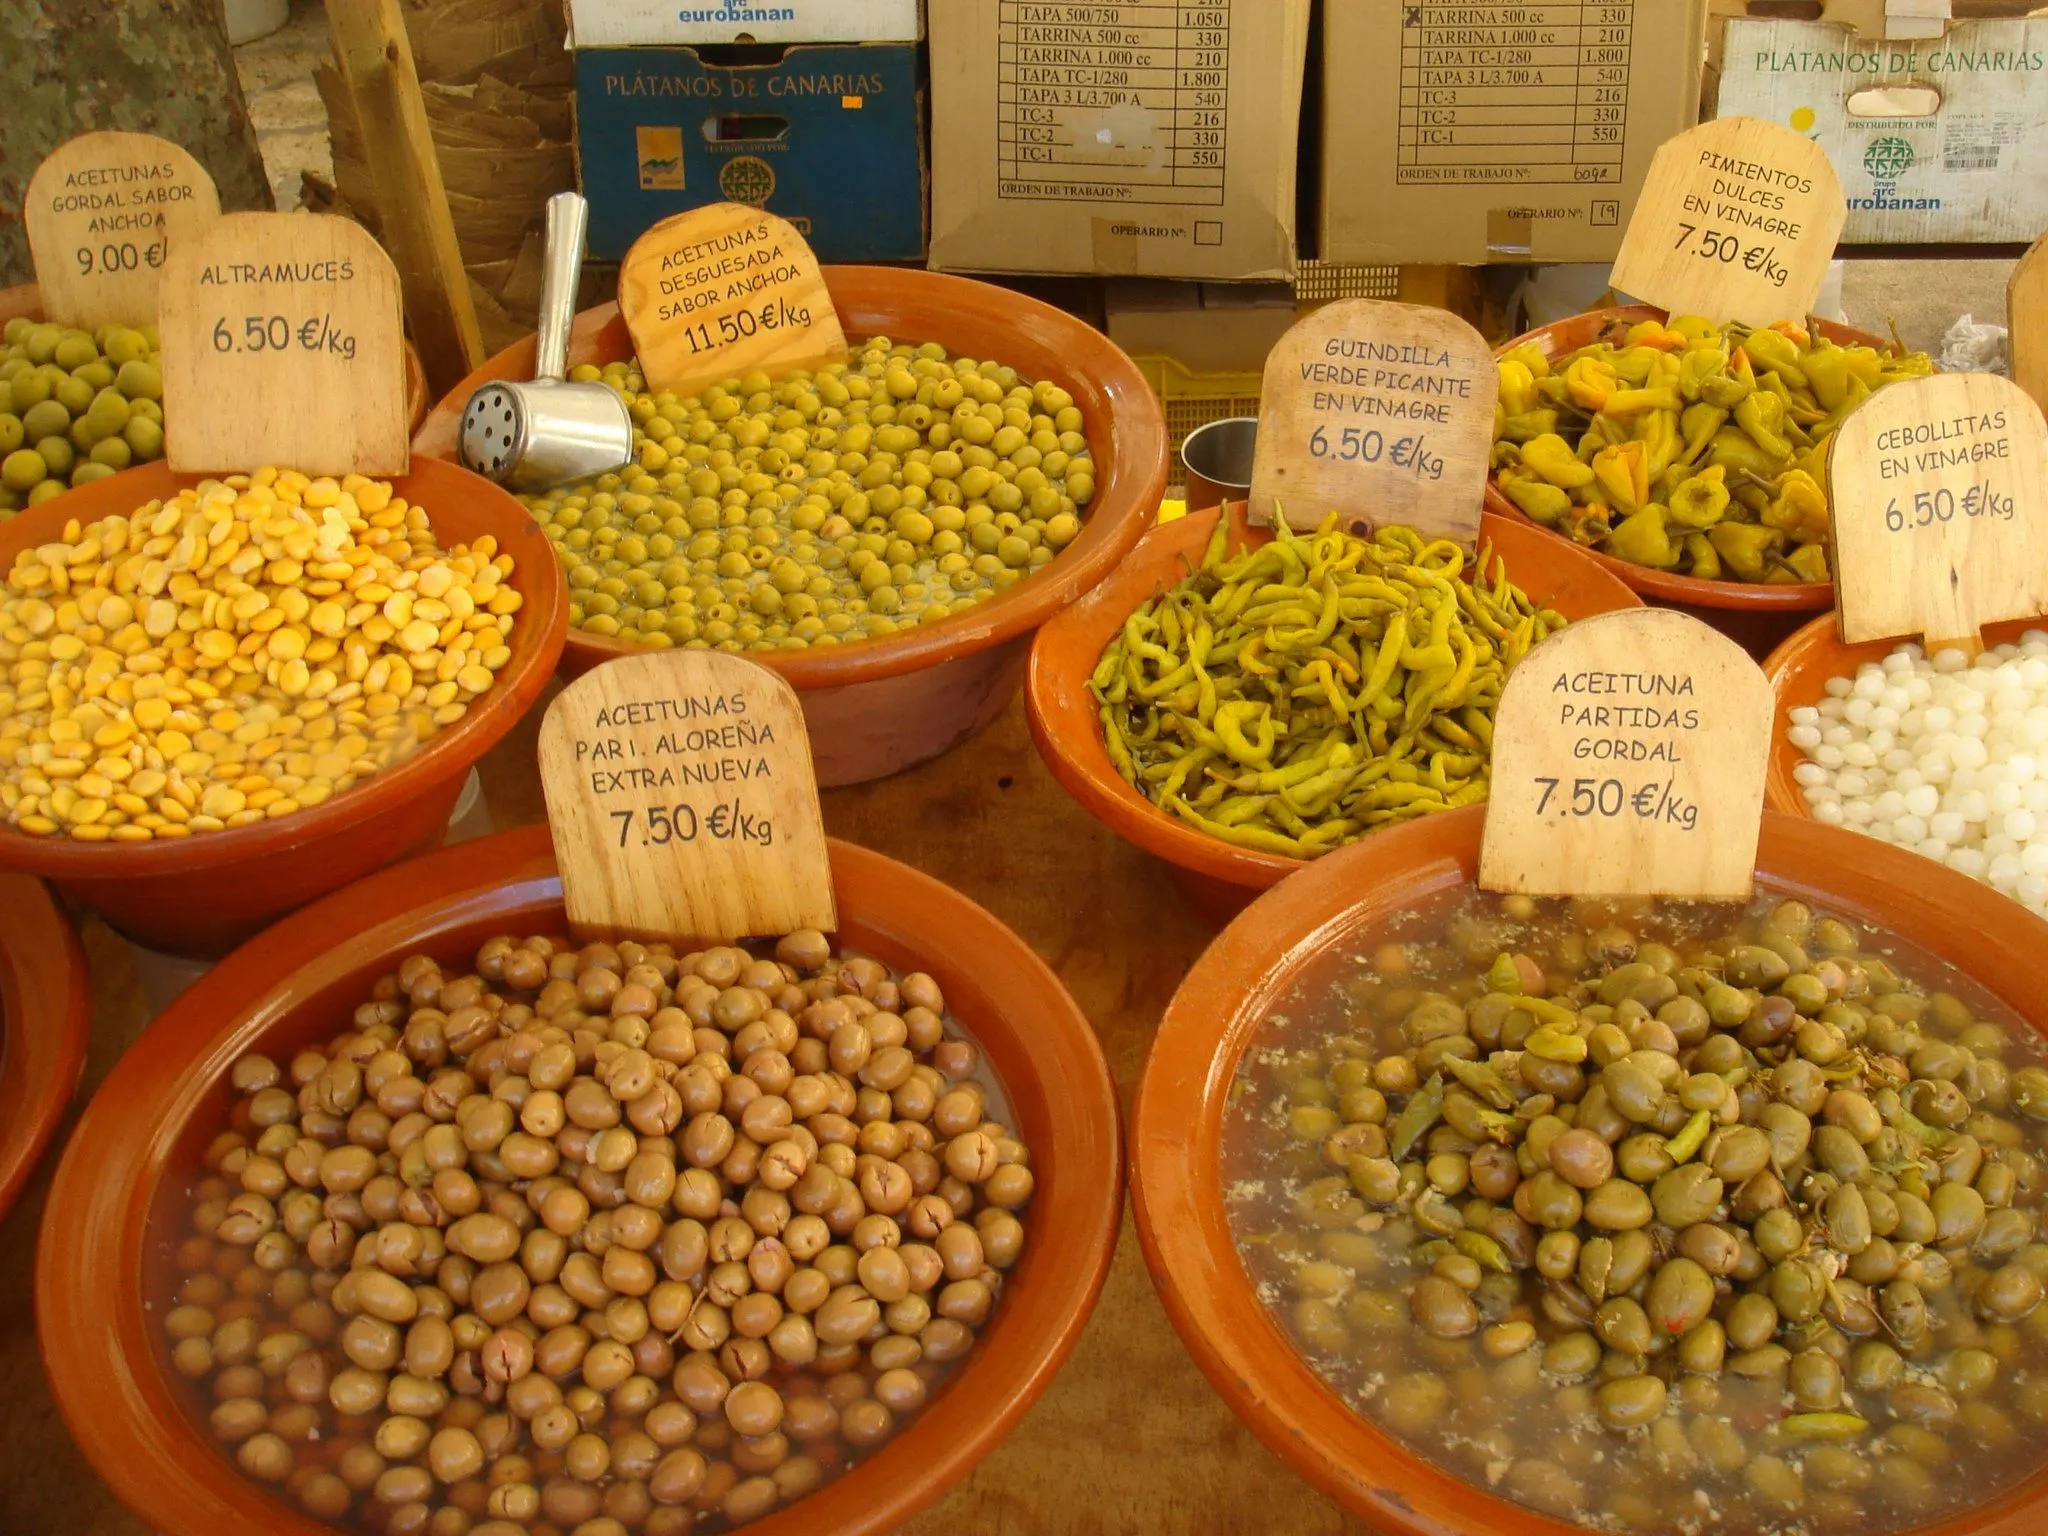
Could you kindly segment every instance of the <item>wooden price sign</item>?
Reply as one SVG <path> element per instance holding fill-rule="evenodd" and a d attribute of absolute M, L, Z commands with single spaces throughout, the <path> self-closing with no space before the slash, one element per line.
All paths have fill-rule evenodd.
<path fill-rule="evenodd" d="M 796 694 L 780 674 L 740 657 L 711 651 L 670 650 L 623 657 L 593 670 L 566 687 L 547 710 L 538 739 L 540 769 L 570 924 L 579 933 L 653 939 L 725 941 L 810 927 L 830 931 L 837 925 L 831 875 L 807 735 Z"/>
<path fill-rule="evenodd" d="M 1654 156 L 1610 277 L 1613 287 L 1677 314 L 1696 314 L 1715 321 L 1738 320 L 1756 326 L 1805 315 L 1816 299 L 1847 214 L 1837 174 L 1819 144 L 1788 128 L 1754 118 L 1738 117 L 1705 122 L 1663 143 Z"/>
<path fill-rule="evenodd" d="M 1534 647 L 1509 678 L 1498 706 L 1478 883 L 1487 889 L 1536 895 L 1649 896 L 1726 900 L 1747 897 L 1752 883 L 1774 706 L 1772 688 L 1753 659 L 1732 641 L 1686 614 L 1633 608 L 1575 622 Z"/>
<path fill-rule="evenodd" d="M 219 195 L 207 170 L 182 147 L 154 135 L 100 130 L 75 137 L 45 157 L 31 178 L 24 198 L 23 217 L 45 318 L 91 331 L 111 322 L 139 326 L 157 319 L 159 283 L 171 252 L 202 232 L 220 216 Z"/>
<path fill-rule="evenodd" d="M 684 393 L 756 370 L 772 377 L 846 358 L 847 343 L 816 257 L 798 231 L 784 219 L 741 204 L 719 203 L 688 211 L 653 225 L 629 250 L 620 268 L 618 298 L 649 389 Z"/>
<path fill-rule="evenodd" d="M 1499 382 L 1490 347 L 1472 326 L 1443 310 L 1359 298 L 1325 305 L 1294 324 L 1271 352 L 1265 368 L 1249 505 L 1251 521 L 1266 526 L 1280 510 L 1297 529 L 1316 526 L 1332 511 L 1378 524 L 1398 523 L 1472 547 L 1477 542 Z"/>
<path fill-rule="evenodd" d="M 1979 629 L 1988 623 L 2048 614 L 2048 423 L 2018 384 L 1994 374 L 1940 374 L 1888 386 L 1852 411 L 1835 434 L 1828 466 L 1839 628 L 1848 643 L 1919 634 L 1933 647 L 1948 644 L 1979 650 Z"/>
<path fill-rule="evenodd" d="M 2012 376 L 2043 411 L 2048 413 L 2048 236 L 2044 236 L 2031 246 L 2015 269 L 2008 286 L 2009 344 Z"/>
<path fill-rule="evenodd" d="M 300 213 L 234 213 L 173 252 L 166 266 L 160 316 L 167 460 L 180 473 L 246 471 L 271 463 L 313 474 L 403 474 L 409 463 L 399 282 L 392 262 L 368 232 L 348 218 Z"/>

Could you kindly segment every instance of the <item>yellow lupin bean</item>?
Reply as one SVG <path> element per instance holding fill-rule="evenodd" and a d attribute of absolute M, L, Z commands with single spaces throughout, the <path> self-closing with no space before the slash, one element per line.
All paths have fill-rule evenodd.
<path fill-rule="evenodd" d="M 459 721 L 510 660 L 509 636 L 521 598 L 505 581 L 514 564 L 489 537 L 443 551 L 434 541 L 428 515 L 364 476 L 313 478 L 269 468 L 183 490 L 177 497 L 83 527 L 73 520 L 54 541 L 20 553 L 0 586 L 0 817 L 21 832 L 86 841 L 143 841 L 255 824 L 314 806 L 403 759 L 437 731 Z"/>

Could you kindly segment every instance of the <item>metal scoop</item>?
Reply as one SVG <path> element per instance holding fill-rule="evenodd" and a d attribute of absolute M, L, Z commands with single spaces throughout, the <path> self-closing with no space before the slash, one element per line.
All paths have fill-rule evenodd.
<path fill-rule="evenodd" d="M 459 437 L 459 456 L 464 466 L 514 490 L 539 490 L 615 470 L 629 462 L 633 452 L 633 424 L 625 401 L 613 388 L 598 382 L 565 382 L 568 346 L 589 213 L 584 198 L 571 191 L 551 196 L 546 207 L 545 265 L 537 331 L 536 376 L 530 383 L 492 382 L 477 389 L 465 407 Z"/>

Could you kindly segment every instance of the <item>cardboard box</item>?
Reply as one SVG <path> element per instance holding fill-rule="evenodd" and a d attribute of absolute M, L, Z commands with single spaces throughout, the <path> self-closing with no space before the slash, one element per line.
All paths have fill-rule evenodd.
<path fill-rule="evenodd" d="M 1112 281 L 1106 294 L 1107 334 L 1122 350 L 1135 356 L 1167 356 L 1198 373 L 1260 373 L 1272 347 L 1296 319 L 1298 312 L 1292 288 L 1281 284 L 1184 283 L 1136 279 Z"/>
<path fill-rule="evenodd" d="M 651 224 L 687 209 L 723 199 L 757 205 L 792 221 L 824 262 L 916 261 L 925 255 L 925 187 L 918 49 L 914 42 L 799 46 L 782 49 L 698 47 L 579 48 L 576 54 L 579 177 L 590 206 L 589 251 L 597 259 L 617 260 Z"/>
<path fill-rule="evenodd" d="M 1848 211 L 1842 241 L 1849 244 L 2028 242 L 2048 226 L 2048 181 L 2039 158 L 2048 139 L 2048 20 L 1957 20 L 1940 40 L 1865 41 L 1830 23 L 1738 19 L 1729 22 L 1718 99 L 1718 115 L 1750 115 L 1786 124 L 1813 137 L 1826 149 L 1844 188 Z"/>
<path fill-rule="evenodd" d="M 680 0 L 569 0 L 567 11 L 571 47 L 659 46 L 742 43 L 917 41 L 922 35 L 921 0 Z"/>
<path fill-rule="evenodd" d="M 1498 0 L 1330 0 L 1324 11 L 1321 258 L 1329 262 L 1449 264 L 1608 261 L 1615 255 L 1651 158 L 1660 143 L 1697 121 L 1706 0 L 1610 0 L 1606 3 L 1509 4 Z"/>
<path fill-rule="evenodd" d="M 1199 0 L 1192 4 L 1129 3 L 1125 0 L 942 0 L 929 15 L 933 92 L 933 267 L 944 270 L 1077 273 L 1213 279 L 1286 278 L 1293 269 L 1297 135 L 1310 0 Z"/>

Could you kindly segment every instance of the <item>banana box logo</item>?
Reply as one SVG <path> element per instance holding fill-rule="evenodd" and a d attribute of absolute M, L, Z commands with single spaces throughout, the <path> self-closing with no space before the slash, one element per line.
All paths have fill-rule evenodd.
<path fill-rule="evenodd" d="M 733 202 L 759 207 L 765 206 L 776 185 L 775 173 L 767 161 L 752 155 L 739 155 L 731 159 L 721 168 L 718 179 L 721 191 Z"/>
<path fill-rule="evenodd" d="M 682 131 L 679 126 L 639 126 L 635 128 L 638 183 L 640 190 L 685 190 Z"/>

